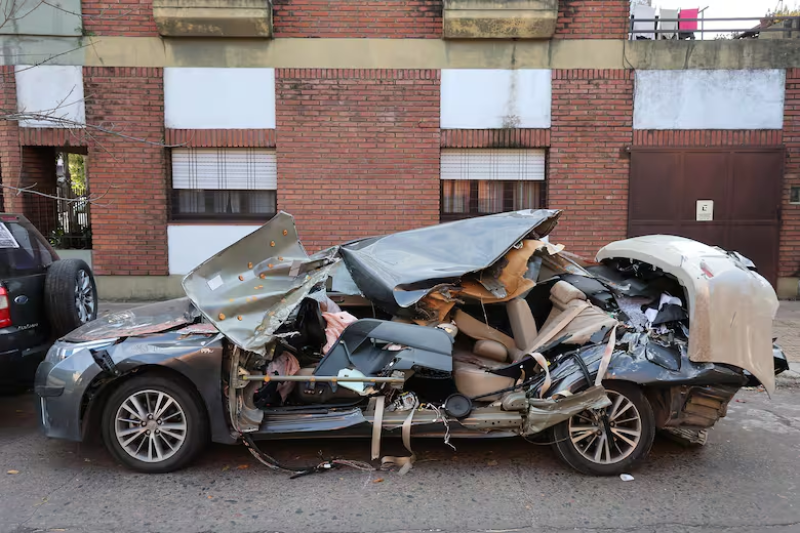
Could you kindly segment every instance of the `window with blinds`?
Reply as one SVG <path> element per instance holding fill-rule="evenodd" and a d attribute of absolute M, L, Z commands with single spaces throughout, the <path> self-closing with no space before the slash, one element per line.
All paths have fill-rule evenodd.
<path fill-rule="evenodd" d="M 172 149 L 172 218 L 177 220 L 198 219 L 269 219 L 276 213 L 277 167 L 275 151 L 270 149 L 228 148 L 214 149 Z"/>
<path fill-rule="evenodd" d="M 440 220 L 446 221 L 515 210 L 544 208 L 545 204 L 544 188 L 545 170 L 545 151 L 540 149 L 444 149 L 441 153 L 441 207 Z"/>

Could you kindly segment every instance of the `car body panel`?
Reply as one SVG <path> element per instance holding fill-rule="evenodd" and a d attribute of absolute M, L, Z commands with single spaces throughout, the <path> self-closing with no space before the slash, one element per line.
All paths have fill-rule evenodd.
<path fill-rule="evenodd" d="M 327 279 L 330 270 L 337 262 L 336 249 L 330 249 L 309 257 L 298 240 L 293 216 L 281 212 L 259 229 L 202 263 L 184 278 L 183 285 L 187 295 L 210 323 L 214 325 L 234 343 L 245 350 L 264 355 L 266 344 L 273 339 L 272 334 L 288 317 L 316 284 Z"/>
<path fill-rule="evenodd" d="M 655 235 L 629 239 L 609 244 L 598 252 L 597 260 L 621 258 L 637 260 L 654 265 L 677 279 L 686 290 L 689 301 L 690 320 L 688 356 L 691 361 L 699 363 L 707 362 L 732 365 L 750 372 L 762 383 L 770 395 L 775 391 L 775 372 L 773 356 L 772 322 L 780 304 L 771 285 L 761 276 L 747 268 L 746 264 L 722 250 L 680 237 Z"/>
<path fill-rule="evenodd" d="M 109 338 L 104 345 L 102 341 L 95 341 L 92 348 L 81 348 L 88 343 L 73 343 L 61 340 L 56 343 L 37 370 L 35 391 L 40 396 L 39 413 L 44 433 L 49 437 L 78 441 L 83 440 L 85 428 L 83 423 L 85 402 L 95 397 L 118 380 L 146 368 L 163 367 L 177 372 L 191 382 L 204 402 L 209 419 L 212 441 L 231 444 L 236 441 L 228 428 L 223 410 L 221 383 L 224 338 L 219 334 L 185 334 L 178 331 L 169 331 L 140 337 L 130 337 L 121 341 Z M 97 351 L 102 349 L 108 353 L 113 368 L 102 368 L 98 361 Z M 72 347 L 76 351 L 61 361 L 56 360 L 56 351 Z"/>
<path fill-rule="evenodd" d="M 356 284 L 367 298 L 388 313 L 395 315 L 415 304 L 424 297 L 437 285 L 454 281 L 467 274 L 480 271 L 494 264 L 524 237 L 535 230 L 537 239 L 547 236 L 556 224 L 561 212 L 556 210 L 523 210 L 441 224 L 358 241 L 353 243 L 342 245 L 340 253 Z"/>
<path fill-rule="evenodd" d="M 116 313 L 112 313 L 85 324 L 65 336 L 65 340 L 73 342 L 88 342 L 111 338 L 120 338 L 151 334 L 169 330 L 192 322 L 198 317 L 199 313 L 189 299 L 185 297 L 142 306 Z"/>

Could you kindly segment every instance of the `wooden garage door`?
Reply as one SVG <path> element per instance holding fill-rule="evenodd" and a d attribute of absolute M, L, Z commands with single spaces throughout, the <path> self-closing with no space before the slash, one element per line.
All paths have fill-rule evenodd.
<path fill-rule="evenodd" d="M 632 153 L 630 184 L 630 199 L 628 232 L 630 237 L 652 234 L 668 234 L 686 237 L 711 245 L 739 252 L 753 261 L 761 274 L 774 285 L 777 281 L 777 265 L 779 242 L 781 193 L 784 153 L 781 147 L 761 148 L 714 148 L 710 149 L 664 148 L 635 148 Z"/>

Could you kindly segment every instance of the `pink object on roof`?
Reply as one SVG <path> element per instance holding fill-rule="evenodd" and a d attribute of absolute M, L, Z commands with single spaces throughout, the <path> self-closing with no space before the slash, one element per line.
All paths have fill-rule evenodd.
<path fill-rule="evenodd" d="M 679 19 L 699 19 L 699 9 L 681 9 L 679 15 Z M 694 31 L 698 30 L 698 24 L 697 20 L 692 20 L 688 21 L 680 20 L 679 25 L 680 31 Z"/>

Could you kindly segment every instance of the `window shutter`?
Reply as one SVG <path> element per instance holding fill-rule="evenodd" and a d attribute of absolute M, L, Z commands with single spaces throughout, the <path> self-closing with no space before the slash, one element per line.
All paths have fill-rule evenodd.
<path fill-rule="evenodd" d="M 172 181 L 174 189 L 215 190 L 277 190 L 277 166 L 275 150 L 266 149 L 172 149 Z"/>
<path fill-rule="evenodd" d="M 441 180 L 533 181 L 540 181 L 545 179 L 545 151 L 541 149 L 442 149 L 441 154 Z"/>

